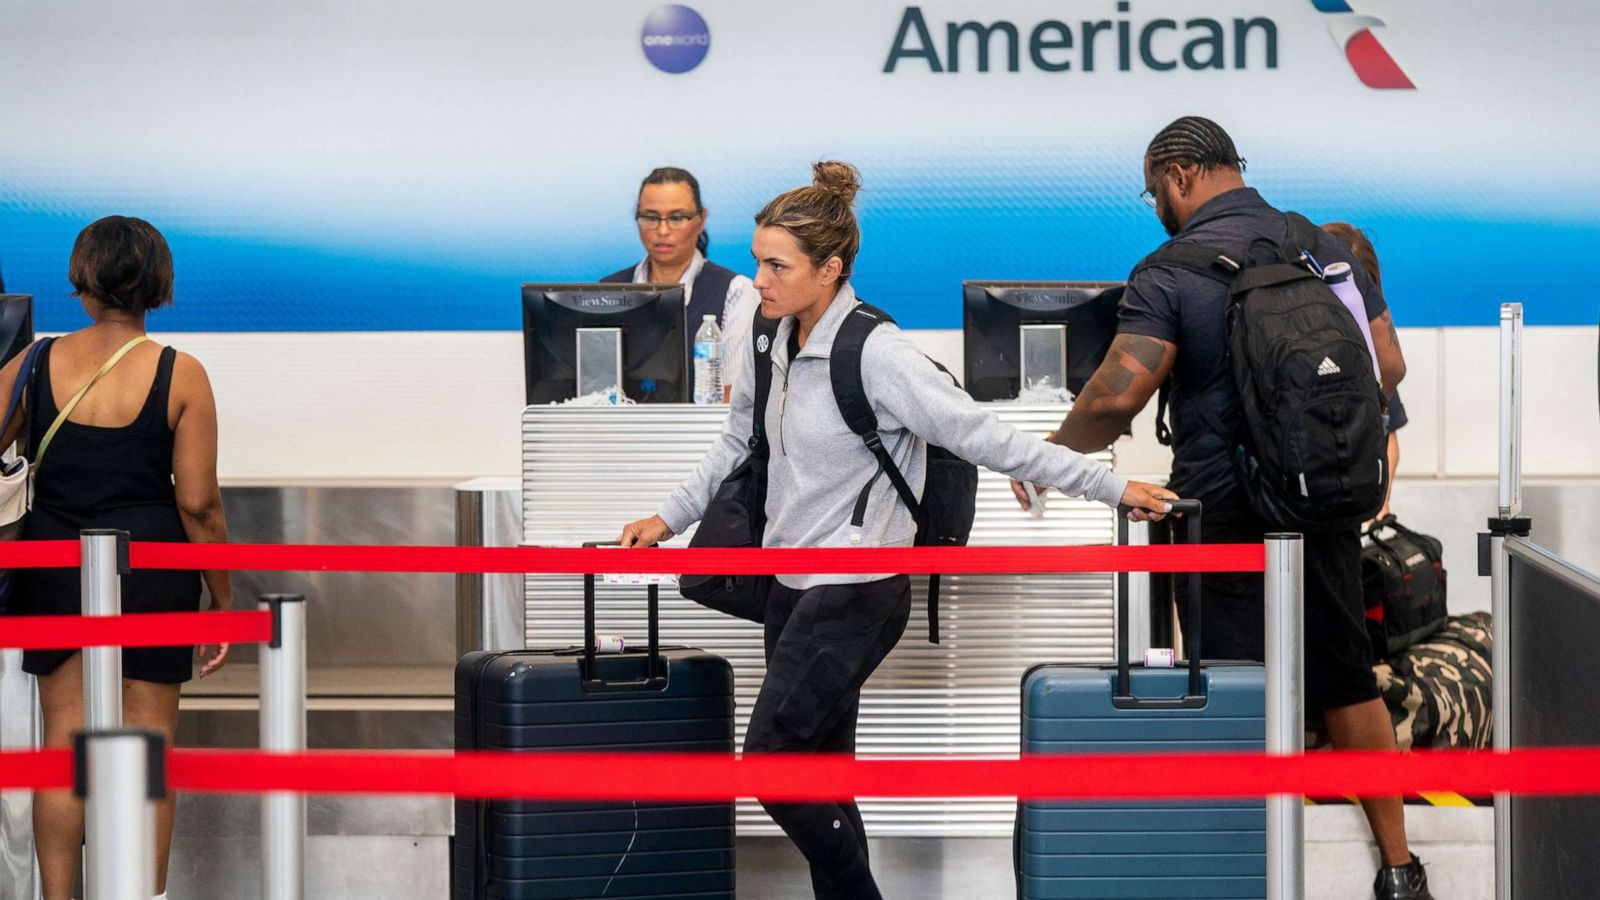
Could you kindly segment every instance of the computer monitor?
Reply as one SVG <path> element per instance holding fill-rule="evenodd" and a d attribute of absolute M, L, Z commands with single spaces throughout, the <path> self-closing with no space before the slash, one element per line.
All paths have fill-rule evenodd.
<path fill-rule="evenodd" d="M 1066 372 L 1065 388 L 1075 396 L 1104 358 L 1116 331 L 1118 305 L 1125 285 L 1117 282 L 967 281 L 963 285 L 964 385 L 976 401 L 1015 400 L 1021 391 L 1025 343 L 1033 370 Z"/>
<path fill-rule="evenodd" d="M 580 373 L 586 386 L 620 387 L 625 396 L 639 402 L 687 402 L 690 396 L 684 294 L 682 285 L 565 283 L 522 285 L 527 404 L 532 405 L 563 401 L 579 396 Z M 580 361 L 580 340 L 586 348 Z"/>
<path fill-rule="evenodd" d="M 34 338 L 31 295 L 0 293 L 0 366 L 4 365 L 31 344 Z"/>

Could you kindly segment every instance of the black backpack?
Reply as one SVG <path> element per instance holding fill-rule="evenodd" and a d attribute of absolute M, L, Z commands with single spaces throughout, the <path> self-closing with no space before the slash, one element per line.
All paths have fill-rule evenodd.
<path fill-rule="evenodd" d="M 880 324 L 893 321 L 885 312 L 862 302 L 849 313 L 834 340 L 829 375 L 842 418 L 879 462 L 879 472 L 863 487 L 853 512 L 852 525 L 863 525 L 870 491 L 879 476 L 887 477 L 917 522 L 916 546 L 963 546 L 968 542 L 974 518 L 978 474 L 975 466 L 941 447 L 928 445 L 923 499 L 920 503 L 882 442 L 876 416 L 865 393 L 861 376 L 861 358 L 867 336 Z M 765 523 L 766 472 L 769 450 L 763 423 L 771 386 L 771 352 L 778 322 L 757 314 L 753 325 L 754 399 L 750 453 L 720 484 L 689 546 L 694 547 L 760 547 Z M 679 579 L 680 594 L 715 610 L 758 622 L 763 621 L 769 576 L 685 576 Z M 929 641 L 939 643 L 938 614 L 939 575 L 929 576 Z M 941 364 L 933 363 L 959 386 L 959 382 Z"/>
<path fill-rule="evenodd" d="M 1227 430 L 1209 407 L 1199 403 L 1200 415 L 1230 442 L 1235 469 L 1244 484 L 1254 511 L 1272 527 L 1311 533 L 1358 525 L 1380 509 L 1388 484 L 1383 398 L 1360 325 L 1306 259 L 1316 240 L 1317 228 L 1300 214 L 1288 213 L 1287 240 L 1277 260 L 1264 264 L 1240 263 L 1224 253 L 1195 244 L 1169 244 L 1143 261 L 1136 271 L 1156 264 L 1184 268 L 1228 286 L 1226 358 L 1240 397 L 1244 429 Z M 1168 388 L 1162 387 L 1157 420 L 1165 420 Z M 1157 438 L 1170 444 L 1170 430 L 1160 421 Z"/>
<path fill-rule="evenodd" d="M 878 461 L 880 475 L 886 475 L 917 523 L 915 546 L 966 546 L 973 526 L 978 478 L 977 467 L 942 447 L 928 444 L 923 496 L 920 503 L 881 441 L 877 417 L 864 390 L 861 373 L 862 352 L 867 338 L 875 327 L 894 320 L 886 313 L 870 304 L 860 303 L 846 316 L 834 341 L 830 362 L 830 379 L 841 416 L 852 432 L 862 437 L 865 445 Z M 939 643 L 938 618 L 939 574 L 929 575 L 929 641 Z M 870 492 L 877 480 L 877 474 L 862 489 L 852 514 L 852 526 L 863 525 Z M 960 387 L 959 381 L 943 366 L 930 358 L 934 365 Z"/>

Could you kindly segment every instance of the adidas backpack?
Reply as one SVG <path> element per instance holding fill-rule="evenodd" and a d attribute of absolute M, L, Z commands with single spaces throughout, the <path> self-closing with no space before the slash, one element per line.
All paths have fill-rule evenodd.
<path fill-rule="evenodd" d="M 1383 397 L 1361 329 L 1353 316 L 1314 269 L 1309 252 L 1316 240 L 1316 227 L 1301 215 L 1289 212 L 1287 238 L 1279 259 L 1262 265 L 1236 261 L 1224 253 L 1195 244 L 1170 244 L 1145 259 L 1135 271 L 1159 264 L 1186 269 L 1228 286 L 1226 364 L 1240 395 L 1243 429 L 1227 430 L 1208 407 L 1199 404 L 1201 416 L 1230 442 L 1235 470 L 1244 483 L 1254 511 L 1272 527 L 1311 533 L 1361 524 L 1380 509 L 1388 483 Z M 1163 386 L 1157 418 L 1164 420 L 1167 390 Z M 1164 421 L 1157 428 L 1163 443 L 1171 443 Z"/>

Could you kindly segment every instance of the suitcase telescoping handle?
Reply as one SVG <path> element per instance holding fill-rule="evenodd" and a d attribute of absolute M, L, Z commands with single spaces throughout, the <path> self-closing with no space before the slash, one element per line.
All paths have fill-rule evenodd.
<path fill-rule="evenodd" d="M 659 586 L 654 581 L 647 584 L 648 606 L 648 650 L 647 675 L 643 680 L 609 681 L 597 675 L 596 646 L 596 574 L 587 573 L 584 582 L 584 656 L 583 687 L 587 690 L 648 690 L 664 688 L 667 683 L 667 677 L 660 664 L 659 627 Z M 620 541 L 604 542 L 585 542 L 582 547 L 589 549 L 604 547 L 620 547 Z"/>
<path fill-rule="evenodd" d="M 1129 574 L 1121 571 L 1118 575 L 1117 622 L 1117 678 L 1112 700 L 1115 707 L 1122 709 L 1183 709 L 1203 707 L 1206 701 L 1202 686 L 1200 654 L 1201 629 L 1200 574 L 1196 571 L 1189 574 L 1188 613 L 1183 631 L 1189 670 L 1188 689 L 1182 697 L 1141 698 L 1134 695 L 1131 688 L 1131 665 L 1129 657 Z M 1171 502 L 1172 514 L 1182 514 L 1187 528 L 1187 543 L 1193 545 L 1201 543 L 1201 503 L 1197 500 L 1176 500 Z M 1128 514 L 1132 508 L 1123 506 L 1117 509 L 1117 536 L 1120 546 L 1128 543 Z"/>

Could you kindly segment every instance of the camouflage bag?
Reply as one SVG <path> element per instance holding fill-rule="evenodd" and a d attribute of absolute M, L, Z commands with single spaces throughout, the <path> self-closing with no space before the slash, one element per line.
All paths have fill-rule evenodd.
<path fill-rule="evenodd" d="M 1381 695 L 1390 712 L 1400 750 L 1439 748 L 1484 749 L 1491 745 L 1492 687 L 1491 674 L 1492 638 L 1489 613 L 1478 613 L 1450 617 L 1444 627 L 1426 639 L 1373 666 Z M 1307 724 L 1313 730 L 1306 743 L 1310 747 L 1329 747 L 1325 726 L 1320 721 Z"/>
<path fill-rule="evenodd" d="M 1492 639 L 1489 614 L 1478 613 L 1450 618 L 1442 630 L 1374 667 L 1383 698 L 1391 713 L 1400 749 L 1442 748 L 1483 749 L 1491 744 L 1491 671 Z"/>

